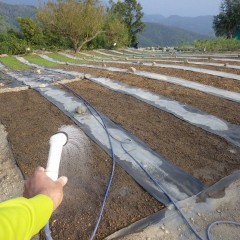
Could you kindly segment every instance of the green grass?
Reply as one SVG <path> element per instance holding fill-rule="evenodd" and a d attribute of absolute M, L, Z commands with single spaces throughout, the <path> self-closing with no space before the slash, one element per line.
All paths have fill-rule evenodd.
<path fill-rule="evenodd" d="M 78 57 L 83 58 L 87 60 L 89 59 L 92 60 L 100 60 L 96 58 L 94 57 L 98 55 L 93 54 L 95 55 L 90 56 L 86 56 L 81 54 L 81 52 L 80 52 L 75 55 Z M 90 52 L 90 54 L 91 54 L 91 53 Z"/>
<path fill-rule="evenodd" d="M 76 56 L 82 58 L 84 58 L 85 62 L 87 63 L 91 62 L 90 63 L 93 61 L 101 61 L 102 59 L 95 57 L 98 55 L 96 54 L 97 55 L 87 56 L 81 55 L 81 53 L 77 53 Z M 101 58 L 103 57 L 101 56 L 100 56 Z"/>
<path fill-rule="evenodd" d="M 96 52 L 96 56 L 98 56 L 104 58 L 109 58 L 107 59 L 115 58 L 122 59 L 126 57 L 126 56 L 119 54 L 115 53 L 111 52 L 113 53 L 110 52 L 106 49 L 103 51 L 110 54 L 113 54 L 115 56 L 108 56 L 103 54 L 97 53 Z M 116 50 L 118 51 L 118 49 L 113 49 Z"/>
<path fill-rule="evenodd" d="M 111 58 L 112 57 L 106 56 L 104 55 L 96 52 L 91 51 L 87 52 L 82 52 L 85 53 L 92 55 L 93 56 L 88 57 L 88 56 L 81 55 L 81 52 L 77 53 L 80 57 L 90 58 L 91 59 L 95 57 L 107 58 Z"/>
<path fill-rule="evenodd" d="M 56 63 L 46 60 L 39 56 L 35 55 L 30 55 L 23 57 L 28 61 L 35 64 L 46 67 L 56 67 L 61 66 L 57 63 Z"/>
<path fill-rule="evenodd" d="M 26 70 L 30 68 L 31 67 L 27 65 L 22 63 L 16 59 L 16 58 L 12 56 L 10 56 L 6 57 L 0 58 L 0 62 L 6 66 L 7 67 L 13 70 Z"/>
<path fill-rule="evenodd" d="M 56 60 L 64 62 L 73 63 L 86 63 L 86 61 L 82 60 L 72 59 L 62 55 L 55 53 L 52 53 L 48 54 L 48 56 Z"/>
<path fill-rule="evenodd" d="M 235 51 L 240 50 L 240 40 L 234 39 L 228 39 L 221 37 L 217 38 L 208 40 L 198 40 L 193 42 L 190 46 L 191 46 L 198 50 L 202 50 L 206 49 L 206 51 L 210 51 L 214 52 L 218 51 Z M 184 48 L 185 46 L 184 45 L 179 48 Z M 189 47 L 189 44 L 188 45 Z"/>
<path fill-rule="evenodd" d="M 104 59 L 102 60 L 111 60 L 113 58 L 121 59 L 125 59 L 126 57 L 126 56 L 118 54 L 116 54 L 113 56 L 107 56 L 99 53 L 91 52 L 86 52 L 93 55 L 91 56 L 93 57 L 89 57 L 87 56 L 81 55 L 81 52 L 77 53 L 78 56 L 82 58 L 84 57 L 86 60 L 89 59 L 96 61 L 101 61 L 101 59 L 95 57 L 100 57 Z"/>

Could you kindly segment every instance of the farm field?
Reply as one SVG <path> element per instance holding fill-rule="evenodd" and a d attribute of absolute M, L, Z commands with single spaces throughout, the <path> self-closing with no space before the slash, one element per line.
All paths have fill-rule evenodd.
<path fill-rule="evenodd" d="M 166 208 L 169 203 L 162 191 L 155 186 L 139 166 L 134 165 L 139 161 L 165 189 L 171 195 L 178 201 L 184 200 L 215 184 L 224 178 L 240 170 L 240 59 L 238 53 L 213 54 L 163 53 L 127 49 L 117 51 L 103 50 L 75 55 L 71 52 L 45 53 L 24 56 L 0 58 L 0 123 L 5 127 L 14 157 L 25 177 L 29 177 L 38 165 L 45 167 L 49 148 L 48 143 L 50 137 L 63 125 L 75 125 L 81 128 L 86 134 L 82 150 L 80 150 L 77 158 L 62 162 L 60 172 L 68 177 L 64 200 L 61 206 L 54 214 L 50 222 L 53 239 L 89 239 L 97 219 L 111 170 L 112 162 L 109 143 L 106 139 L 106 133 L 96 116 L 96 110 L 106 121 L 106 127 L 109 131 L 117 163 L 113 182 L 96 238 L 103 239 L 117 231 Z M 76 113 L 76 106 L 81 106 L 84 110 L 80 113 Z M 130 139 L 134 145 L 125 143 Z M 89 104 L 90 108 L 85 108 Z"/>

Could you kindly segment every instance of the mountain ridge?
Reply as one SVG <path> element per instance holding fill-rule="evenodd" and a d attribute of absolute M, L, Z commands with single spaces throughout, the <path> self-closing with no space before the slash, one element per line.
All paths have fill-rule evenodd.
<path fill-rule="evenodd" d="M 5 30 L 9 28 L 17 29 L 18 27 L 16 20 L 17 17 L 35 17 L 36 7 L 29 5 L 13 5 L 2 2 L 0 2 L 0 16 L 2 16 L 3 17 L 2 22 L 2 26 L 0 26 L 0 30 Z"/>
<path fill-rule="evenodd" d="M 176 46 L 183 43 L 190 43 L 194 41 L 194 40 L 210 38 L 208 36 L 189 31 L 179 28 L 172 26 L 168 26 L 161 24 L 157 23 L 153 23 L 145 22 L 146 26 L 145 30 L 141 33 L 138 34 L 139 44 L 140 47 L 157 46 Z"/>
<path fill-rule="evenodd" d="M 210 15 L 191 17 L 187 17 L 175 15 L 172 15 L 168 17 L 164 17 L 163 15 L 153 14 L 144 14 L 143 21 L 146 22 L 150 22 L 159 23 L 165 25 L 172 26 L 184 29 L 193 32 L 214 37 L 213 22 L 213 20 L 214 16 Z"/>

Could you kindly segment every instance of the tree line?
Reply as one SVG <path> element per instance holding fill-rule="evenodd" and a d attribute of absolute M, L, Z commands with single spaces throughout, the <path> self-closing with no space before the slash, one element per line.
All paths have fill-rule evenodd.
<path fill-rule="evenodd" d="M 220 11 L 218 15 L 214 17 L 213 26 L 216 36 L 218 36 L 225 37 L 229 39 L 238 37 L 236 38 L 240 39 L 240 0 L 223 0 L 221 4 Z"/>
<path fill-rule="evenodd" d="M 0 53 L 18 54 L 26 52 L 26 49 L 60 49 L 73 48 L 76 53 L 82 49 L 107 48 L 121 47 L 135 45 L 137 44 L 137 33 L 144 29 L 144 25 L 141 20 L 143 16 L 142 7 L 136 0 L 127 0 L 114 2 L 110 0 L 108 6 L 102 5 L 99 0 L 60 0 L 56 1 L 51 0 L 37 7 L 36 18 L 22 17 L 18 17 L 17 21 L 19 25 L 19 31 L 11 29 L 4 32 L 0 32 Z M 0 22 L 1 25 L 1 17 Z"/>

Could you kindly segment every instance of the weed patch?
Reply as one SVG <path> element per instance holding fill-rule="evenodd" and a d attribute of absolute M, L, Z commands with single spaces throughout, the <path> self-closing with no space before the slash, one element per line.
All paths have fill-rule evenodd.
<path fill-rule="evenodd" d="M 15 57 L 11 56 L 6 57 L 0 58 L 0 62 L 6 66 L 13 70 L 25 70 L 31 68 L 25 64 L 22 63 L 18 61 Z"/>

